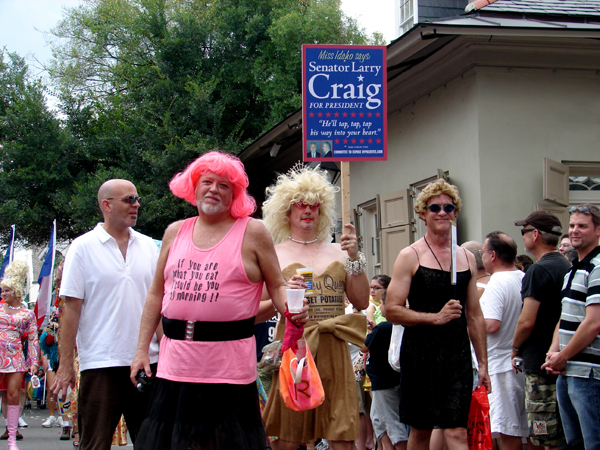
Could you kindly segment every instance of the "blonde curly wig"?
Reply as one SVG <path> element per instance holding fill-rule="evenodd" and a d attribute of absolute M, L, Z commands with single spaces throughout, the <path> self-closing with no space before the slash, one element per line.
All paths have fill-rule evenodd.
<path fill-rule="evenodd" d="M 27 278 L 28 266 L 24 261 L 16 260 L 6 267 L 4 275 L 0 284 L 0 288 L 4 289 L 8 288 L 13 290 L 16 297 L 23 298 L 23 290 Z"/>
<path fill-rule="evenodd" d="M 462 203 L 458 189 L 455 185 L 451 185 L 443 179 L 438 179 L 438 180 L 429 184 L 421 191 L 416 200 L 414 207 L 414 209 L 421 219 L 423 214 L 427 211 L 427 203 L 432 197 L 444 194 L 450 196 L 456 208 L 455 212 L 457 214 L 461 211 Z"/>
<path fill-rule="evenodd" d="M 271 234 L 276 245 L 290 236 L 290 231 L 289 215 L 292 204 L 301 201 L 311 204 L 320 203 L 319 218 L 317 229 L 317 239 L 327 242 L 334 231 L 336 222 L 335 207 L 335 193 L 340 189 L 331 184 L 325 171 L 319 167 L 311 168 L 301 165 L 296 165 L 287 174 L 283 174 L 278 177 L 276 183 L 266 189 L 267 200 L 263 204 L 263 217 L 265 225 Z"/>

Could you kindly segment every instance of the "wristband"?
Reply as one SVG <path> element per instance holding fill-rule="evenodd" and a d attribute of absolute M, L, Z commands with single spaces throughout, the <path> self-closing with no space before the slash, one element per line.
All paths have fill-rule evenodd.
<path fill-rule="evenodd" d="M 513 350 L 518 353 L 520 350 L 520 349 L 513 346 L 512 345 L 512 350 Z"/>

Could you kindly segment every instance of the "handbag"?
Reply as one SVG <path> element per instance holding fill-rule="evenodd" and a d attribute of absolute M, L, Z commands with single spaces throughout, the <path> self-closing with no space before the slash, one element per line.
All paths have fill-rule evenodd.
<path fill-rule="evenodd" d="M 401 346 L 404 330 L 404 326 L 398 324 L 394 324 L 393 327 L 388 354 L 388 361 L 391 367 L 397 372 L 401 372 L 400 365 L 400 352 Z"/>
<path fill-rule="evenodd" d="M 302 339 L 297 342 L 298 348 L 295 353 L 290 347 L 284 352 L 279 371 L 279 388 L 286 407 L 296 411 L 303 411 L 313 409 L 317 407 L 323 403 L 325 396 L 321 380 L 312 355 L 306 341 Z"/>
<path fill-rule="evenodd" d="M 485 386 L 481 386 L 472 392 L 472 396 L 468 420 L 468 442 L 469 450 L 492 450 L 491 425 L 489 415 L 489 402 L 487 392 Z"/>

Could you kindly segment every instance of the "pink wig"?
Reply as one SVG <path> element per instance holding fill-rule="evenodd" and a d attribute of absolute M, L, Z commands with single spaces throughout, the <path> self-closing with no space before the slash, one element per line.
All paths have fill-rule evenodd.
<path fill-rule="evenodd" d="M 175 175 L 170 183 L 171 192 L 176 196 L 184 199 L 196 206 L 195 192 L 198 180 L 204 174 L 211 172 L 229 181 L 233 186 L 233 199 L 231 207 L 231 215 L 236 219 L 248 216 L 256 210 L 256 202 L 247 192 L 249 181 L 242 162 L 237 157 L 217 151 L 211 151 L 198 158 L 193 162 L 182 172 Z"/>

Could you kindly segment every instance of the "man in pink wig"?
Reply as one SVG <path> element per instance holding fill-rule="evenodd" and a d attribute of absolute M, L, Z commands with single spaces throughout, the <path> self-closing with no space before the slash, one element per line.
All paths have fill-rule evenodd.
<path fill-rule="evenodd" d="M 253 330 L 264 285 L 278 311 L 286 312 L 286 282 L 282 276 L 270 234 L 262 223 L 249 217 L 256 207 L 254 200 L 247 193 L 248 179 L 240 159 L 214 150 L 202 156 L 173 178 L 170 185 L 172 193 L 197 206 L 198 216 L 170 224 L 165 233 L 155 277 L 149 291 L 141 322 L 137 353 L 132 364 L 131 379 L 135 378 L 141 368 L 151 377 L 148 350 L 152 335 L 162 319 L 164 334 L 160 346 L 159 362 L 153 389 L 153 399 L 149 415 L 142 425 L 136 449 L 168 449 L 191 448 L 218 450 L 265 449 L 267 445 L 259 408 L 256 384 L 256 351 Z M 307 316 L 305 306 L 304 315 L 294 316 L 294 320 Z"/>

